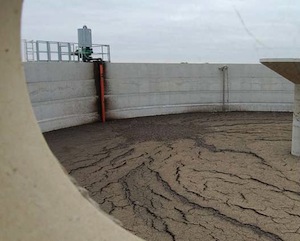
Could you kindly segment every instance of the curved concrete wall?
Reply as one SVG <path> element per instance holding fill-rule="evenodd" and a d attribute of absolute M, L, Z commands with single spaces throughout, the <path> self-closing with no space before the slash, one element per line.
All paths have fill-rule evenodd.
<path fill-rule="evenodd" d="M 106 63 L 106 70 L 105 99 L 106 103 L 107 117 L 113 119 L 200 111 L 293 111 L 293 84 L 287 81 L 272 71 L 259 64 L 176 64 Z M 88 123 L 98 120 L 97 108 L 96 103 L 97 99 L 94 81 L 93 64 L 89 63 L 46 63 L 34 62 L 36 63 L 24 63 L 25 74 L 33 109 L 42 131 L 48 131 Z"/>
<path fill-rule="evenodd" d="M 75 63 L 77 62 L 59 63 L 52 62 L 50 63 L 34 62 L 30 63 L 28 62 L 23 64 L 29 92 L 34 111 L 42 132 L 63 128 L 87 123 L 95 121 L 98 119 L 96 100 L 97 100 L 93 72 L 93 65 L 89 63 Z"/>
<path fill-rule="evenodd" d="M 294 85 L 279 75 L 260 64 L 230 64 L 228 67 L 228 75 L 229 89 L 228 87 L 229 97 L 228 110 L 233 111 L 286 111 L 293 112 L 293 107 Z"/>
<path fill-rule="evenodd" d="M 106 66 L 106 94 L 107 114 L 108 118 L 129 118 L 134 117 L 200 111 L 219 111 L 223 110 L 234 111 L 292 111 L 293 99 L 293 85 L 285 80 L 280 76 L 259 64 L 227 64 L 228 70 L 219 70 L 225 64 L 153 64 L 131 63 L 108 63 Z"/>

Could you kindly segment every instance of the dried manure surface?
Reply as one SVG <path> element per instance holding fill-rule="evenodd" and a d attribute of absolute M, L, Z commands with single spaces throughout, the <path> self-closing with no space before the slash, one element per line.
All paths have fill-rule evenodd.
<path fill-rule="evenodd" d="M 300 241 L 300 159 L 290 155 L 292 122 L 292 113 L 241 113 L 200 113 L 162 116 L 110 121 L 105 124 L 97 123 L 50 132 L 45 135 L 50 147 L 67 171 L 84 187 L 88 190 L 92 198 L 100 205 L 103 210 L 122 222 L 124 228 L 147 240 L 164 240 L 177 241 L 200 240 L 204 241 L 217 240 L 262 240 L 287 240 Z"/>

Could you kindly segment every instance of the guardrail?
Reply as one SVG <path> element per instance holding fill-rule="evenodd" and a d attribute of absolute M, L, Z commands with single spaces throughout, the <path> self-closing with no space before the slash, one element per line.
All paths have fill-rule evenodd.
<path fill-rule="evenodd" d="M 23 50 L 23 61 L 29 62 L 34 61 L 60 61 L 85 62 L 84 53 L 77 43 L 68 42 L 46 41 L 39 40 L 35 41 L 31 40 L 32 41 L 22 40 L 23 46 L 22 45 Z M 91 57 L 95 59 L 99 59 L 100 58 L 104 61 L 111 62 L 110 53 L 110 46 L 101 44 L 92 44 L 92 52 Z"/>

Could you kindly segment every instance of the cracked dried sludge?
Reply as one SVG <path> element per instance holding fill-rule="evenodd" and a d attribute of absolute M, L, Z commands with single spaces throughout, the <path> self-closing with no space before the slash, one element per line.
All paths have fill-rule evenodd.
<path fill-rule="evenodd" d="M 122 222 L 124 227 L 146 240 L 246 240 L 287 240 L 300 241 L 300 159 L 290 155 L 292 120 L 291 113 L 199 113 L 189 114 L 162 116 L 113 121 L 104 125 L 99 123 L 56 131 L 44 134 L 50 147 L 66 169 L 79 183 L 89 191 L 92 198 L 99 203 L 102 209 Z"/>

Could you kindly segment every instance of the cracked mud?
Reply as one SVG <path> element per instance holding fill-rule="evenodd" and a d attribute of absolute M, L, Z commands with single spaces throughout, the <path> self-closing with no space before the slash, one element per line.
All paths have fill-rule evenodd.
<path fill-rule="evenodd" d="M 122 222 L 124 228 L 147 240 L 169 240 L 174 241 L 205 240 L 273 240 L 278 241 L 283 240 L 300 241 L 300 159 L 290 155 L 291 142 L 292 114 L 288 113 L 196 113 L 110 121 L 105 124 L 97 123 L 45 133 L 49 146 L 65 168 L 79 183 L 89 191 L 90 195 L 100 206 L 103 210 Z"/>

